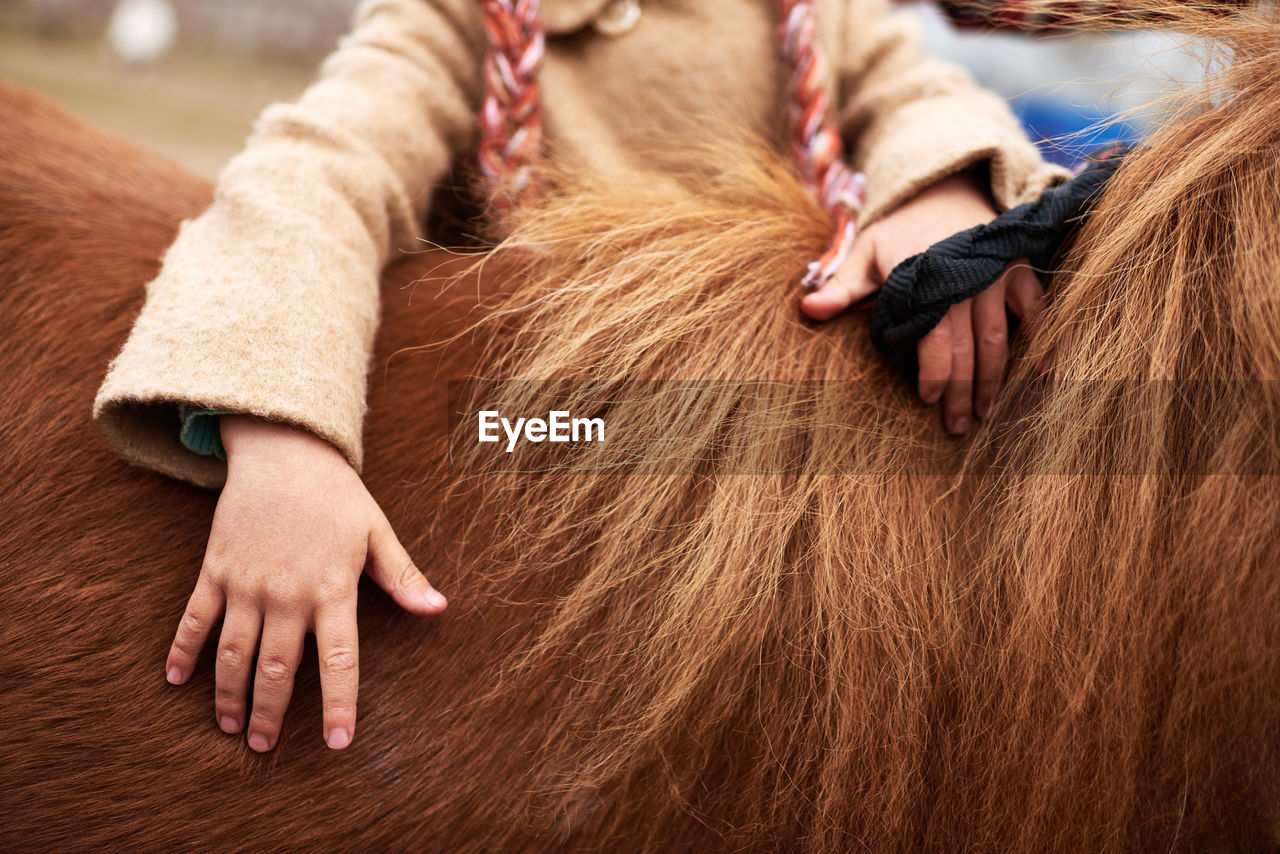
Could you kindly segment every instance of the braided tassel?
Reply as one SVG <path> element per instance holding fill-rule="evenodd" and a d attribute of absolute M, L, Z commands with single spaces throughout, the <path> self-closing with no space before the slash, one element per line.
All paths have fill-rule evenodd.
<path fill-rule="evenodd" d="M 479 166 L 489 186 L 491 200 L 499 221 L 534 196 L 536 191 L 535 164 L 541 150 L 542 132 L 542 108 L 537 76 L 545 54 L 545 41 L 539 18 L 540 0 L 482 0 L 489 39 L 484 65 L 485 93 L 480 116 Z"/>
<path fill-rule="evenodd" d="M 542 117 L 537 74 L 545 54 L 544 34 L 540 25 L 538 0 L 482 0 L 490 43 L 484 64 L 486 91 L 481 111 L 480 168 L 491 189 L 492 203 L 500 220 L 536 194 L 535 164 L 541 149 Z M 843 164 L 841 139 L 829 116 L 828 67 L 815 38 L 814 11 L 811 0 L 778 0 L 780 49 L 790 72 L 788 86 L 791 155 L 805 183 L 835 223 L 835 234 L 829 249 L 809 266 L 801 286 L 812 291 L 828 281 L 850 253 L 856 232 L 855 220 L 865 200 L 865 178 Z"/>
<path fill-rule="evenodd" d="M 819 259 L 811 263 L 801 283 L 806 290 L 815 290 L 827 282 L 848 256 L 856 235 L 856 218 L 865 201 L 865 176 L 854 172 L 843 162 L 840 136 L 829 116 L 830 96 L 826 85 L 828 70 L 825 58 L 816 40 L 812 0 L 778 0 L 780 50 L 790 72 L 787 88 L 791 151 L 793 160 L 806 184 L 835 223 L 835 235 L 829 248 Z"/>

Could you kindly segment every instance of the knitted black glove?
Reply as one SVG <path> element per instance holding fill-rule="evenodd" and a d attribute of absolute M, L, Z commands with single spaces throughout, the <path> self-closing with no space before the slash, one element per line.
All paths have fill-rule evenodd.
<path fill-rule="evenodd" d="M 1117 144 L 1090 153 L 1086 167 L 1073 179 L 1045 191 L 1039 199 L 1011 209 L 990 222 L 953 235 L 900 263 L 891 271 L 871 310 L 870 323 L 872 342 L 910 377 L 917 373 L 916 344 L 938 324 L 951 306 L 972 297 L 994 283 L 1012 261 L 1026 256 L 1036 270 L 1050 270 L 1065 242 L 1084 224 L 1094 201 L 1129 149 Z"/>

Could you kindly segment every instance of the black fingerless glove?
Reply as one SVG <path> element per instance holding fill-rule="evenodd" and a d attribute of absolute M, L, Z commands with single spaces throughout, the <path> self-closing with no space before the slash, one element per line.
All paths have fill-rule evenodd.
<path fill-rule="evenodd" d="M 1128 150 L 1117 144 L 1090 153 L 1084 169 L 1075 178 L 1046 190 L 1040 198 L 1009 210 L 990 222 L 953 235 L 902 262 L 891 271 L 872 308 L 869 322 L 873 344 L 909 377 L 917 374 L 916 344 L 940 322 L 951 306 L 972 297 L 994 283 L 1012 261 L 1026 256 L 1035 270 L 1050 270 L 1064 244 L 1086 221 L 1089 211 Z"/>

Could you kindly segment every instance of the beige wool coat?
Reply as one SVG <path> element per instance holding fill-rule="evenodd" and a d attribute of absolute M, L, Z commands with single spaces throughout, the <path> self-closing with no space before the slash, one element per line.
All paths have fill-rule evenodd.
<path fill-rule="evenodd" d="M 333 443 L 360 472 L 366 383 L 379 316 L 379 272 L 400 250 L 419 248 L 431 190 L 474 143 L 486 37 L 479 0 L 365 0 L 355 27 L 323 65 L 321 76 L 295 103 L 272 105 L 261 114 L 244 151 L 230 162 L 218 179 L 214 202 L 202 215 L 182 225 L 122 350 L 110 363 L 91 412 L 107 443 L 130 462 L 200 486 L 221 488 L 227 462 L 189 450 L 179 441 L 179 403 L 248 413 L 306 428 Z M 628 32 L 596 23 L 616 18 L 618 0 L 542 0 L 548 52 L 541 75 L 547 140 L 558 150 L 596 169 L 642 164 L 669 129 L 685 121 L 708 128 L 720 122 L 777 137 L 783 96 L 772 0 L 640 0 L 641 17 Z M 851 161 L 868 174 L 868 198 L 860 223 L 865 226 L 935 181 L 971 166 L 986 164 L 993 199 L 1002 210 L 1033 197 L 1067 173 L 1042 161 L 1002 100 L 976 87 L 965 71 L 925 56 L 910 19 L 889 13 L 885 0 L 818 0 L 818 36 L 831 65 L 833 101 Z"/>

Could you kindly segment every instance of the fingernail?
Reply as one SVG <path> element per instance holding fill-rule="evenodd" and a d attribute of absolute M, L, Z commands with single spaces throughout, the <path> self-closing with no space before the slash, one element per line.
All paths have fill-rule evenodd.
<path fill-rule="evenodd" d="M 230 716 L 223 716 L 219 722 L 219 726 L 225 733 L 234 734 L 239 731 L 239 725 L 237 720 Z"/>
<path fill-rule="evenodd" d="M 971 424 L 970 418 L 966 416 L 962 416 L 955 421 L 951 430 L 958 435 L 965 433 Z"/>
<path fill-rule="evenodd" d="M 939 390 L 932 390 L 923 397 L 924 402 L 929 405 L 936 404 L 941 397 L 943 391 Z"/>
<path fill-rule="evenodd" d="M 172 684 L 176 685 L 181 684 L 183 675 L 181 669 L 176 666 L 168 668 L 167 675 L 167 681 Z"/>
<path fill-rule="evenodd" d="M 264 752 L 270 749 L 270 745 L 266 737 L 256 733 L 249 736 L 248 743 L 250 748 L 258 752 Z"/>
<path fill-rule="evenodd" d="M 343 728 L 335 728 L 328 733 L 327 742 L 328 746 L 333 749 L 344 749 L 350 742 L 350 736 L 347 730 Z"/>
<path fill-rule="evenodd" d="M 433 588 L 429 588 L 424 592 L 423 597 L 428 605 L 434 608 L 444 608 L 447 604 L 447 600 L 443 595 Z"/>
<path fill-rule="evenodd" d="M 989 401 L 979 401 L 975 407 L 975 413 L 977 417 L 984 420 L 990 416 L 991 404 Z"/>

